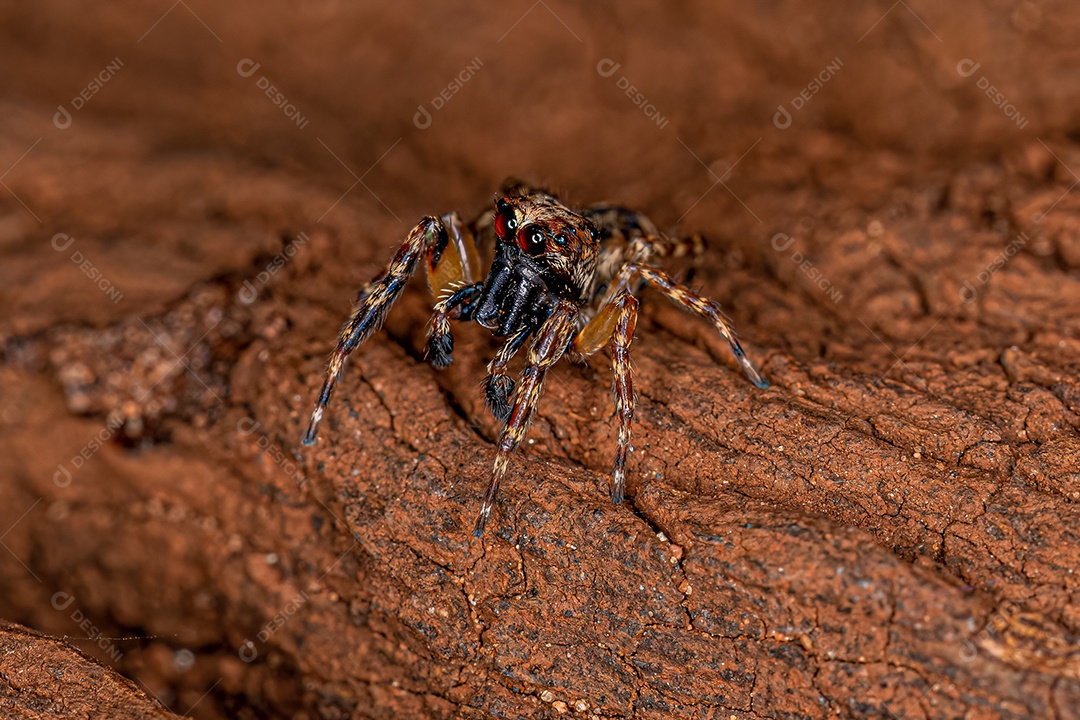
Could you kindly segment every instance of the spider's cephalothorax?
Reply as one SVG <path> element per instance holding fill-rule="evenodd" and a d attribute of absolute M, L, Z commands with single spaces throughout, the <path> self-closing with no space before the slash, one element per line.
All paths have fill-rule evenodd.
<path fill-rule="evenodd" d="M 552 196 L 537 193 L 526 197 L 504 197 L 498 200 L 494 217 L 494 229 L 497 237 L 494 258 L 475 304 L 472 317 L 480 324 L 492 330 L 497 337 L 507 337 L 526 329 L 535 330 L 546 317 L 553 303 L 561 300 L 577 304 L 585 303 L 598 260 L 598 231 L 586 218 L 570 211 Z"/>
<path fill-rule="evenodd" d="M 376 331 L 422 259 L 426 260 L 429 286 L 438 300 L 428 327 L 427 359 L 436 367 L 447 367 L 453 358 L 450 319 L 474 320 L 505 341 L 488 366 L 484 387 L 486 406 L 504 425 L 497 447 L 492 480 L 473 533 L 482 535 L 510 456 L 522 440 L 537 405 L 547 371 L 566 353 L 585 358 L 608 344 L 612 355 L 613 389 L 619 426 L 612 490 L 613 502 L 622 502 L 625 490 L 625 468 L 635 403 L 629 354 L 639 306 L 635 293 L 643 287 L 655 288 L 676 304 L 709 320 L 727 341 L 747 376 L 759 387 L 769 386 L 745 355 L 718 304 L 675 282 L 667 273 L 651 264 L 650 259 L 701 253 L 701 237 L 674 240 L 660 235 L 648 218 L 616 206 L 597 205 L 575 213 L 553 196 L 516 181 L 507 181 L 494 209 L 468 226 L 455 213 L 422 219 L 405 240 L 386 271 L 362 289 L 350 319 L 343 327 L 303 442 L 313 444 L 325 409 L 349 355 Z M 515 383 L 507 373 L 508 362 L 528 343 L 526 366 Z M 488 260 L 488 273 L 481 278 L 481 249 Z"/>

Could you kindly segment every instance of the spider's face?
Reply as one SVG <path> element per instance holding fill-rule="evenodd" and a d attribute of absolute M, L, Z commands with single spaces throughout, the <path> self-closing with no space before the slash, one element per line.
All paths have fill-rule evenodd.
<path fill-rule="evenodd" d="M 554 198 L 547 195 L 535 194 L 521 197 L 504 197 L 497 201 L 494 224 L 500 245 L 507 245 L 507 256 L 540 276 L 550 291 L 565 299 L 580 303 L 584 301 L 596 267 L 599 254 L 599 234 L 591 222 L 584 217 L 569 210 Z"/>

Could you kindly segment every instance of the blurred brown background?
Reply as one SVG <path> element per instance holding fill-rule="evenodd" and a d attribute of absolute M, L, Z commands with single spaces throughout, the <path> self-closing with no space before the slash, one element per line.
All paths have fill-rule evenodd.
<path fill-rule="evenodd" d="M 647 212 L 661 228 L 704 232 L 713 243 L 698 277 L 725 306 L 778 389 L 750 398 L 704 331 L 667 308 L 656 308 L 639 329 L 643 406 L 636 484 L 639 520 L 690 540 L 687 516 L 739 533 L 734 517 L 669 509 L 675 491 L 740 506 L 751 497 L 777 529 L 810 517 L 811 546 L 878 575 L 894 610 L 850 621 L 842 672 L 815 650 L 828 630 L 738 645 L 738 664 L 762 674 L 708 707 L 731 716 L 1075 716 L 1078 683 L 1075 483 L 1080 244 L 1080 9 L 1066 2 L 884 2 L 458 3 L 115 2 L 102 7 L 50 0 L 0 4 L 0 339 L 3 343 L 3 494 L 0 617 L 61 636 L 132 677 L 174 711 L 200 717 L 535 716 L 572 697 L 573 678 L 545 676 L 540 649 L 468 651 L 471 630 L 394 619 L 411 595 L 422 581 L 472 550 L 421 547 L 401 557 L 402 537 L 361 508 L 379 493 L 334 464 L 335 448 L 373 436 L 380 422 L 336 409 L 343 429 L 306 457 L 292 454 L 322 360 L 354 289 L 375 273 L 421 214 L 482 211 L 509 174 L 552 187 L 573 202 L 613 201 Z M 487 346 L 464 330 L 465 359 L 436 380 L 416 359 L 427 299 L 411 292 L 363 373 L 425 390 L 387 400 L 393 422 L 493 437 L 473 394 Z M 580 403 L 606 406 L 607 378 L 570 373 L 553 395 L 532 452 L 604 482 L 612 435 L 605 410 L 587 423 L 561 416 Z M 626 661 L 624 689 L 585 703 L 602 715 L 697 716 L 696 698 L 731 676 L 679 691 L 671 677 L 695 663 L 674 640 L 668 663 Z M 313 616 L 284 625 L 253 666 L 237 653 L 297 596 Z M 248 302 L 237 292 L 302 232 L 309 243 Z M 124 653 L 119 662 L 57 605 L 55 592 L 67 592 Z M 1007 621 L 1021 611 L 1038 618 L 1037 650 L 1016 654 Z M 862 667 L 858 633 L 895 624 L 877 667 Z M 118 422 L 68 488 L 53 478 L 111 422 Z M 487 469 L 461 469 L 460 512 L 471 519 Z M 235 422 L 250 416 L 278 451 L 269 464 Z M 955 650 L 967 641 L 997 659 L 954 672 Z M 323 475 L 324 513 L 294 482 Z M 416 457 L 410 437 L 363 456 Z M 559 589 L 568 607 L 593 602 L 597 588 Z M 740 591 L 762 602 L 782 591 L 757 578 Z M 777 544 L 749 552 L 756 568 L 782 562 Z M 784 695 L 790 661 L 806 672 L 802 694 Z M 945 609 L 925 628 L 896 607 Z M 498 638 L 498 615 L 480 602 L 473 618 Z M 471 419 L 443 418 L 442 391 Z M 422 502 L 401 511 L 424 534 Z M 681 439 L 691 426 L 719 450 Z M 825 595 L 808 585 L 806 608 Z M 781 659 L 775 640 L 802 659 Z"/>
<path fill-rule="evenodd" d="M 235 268 L 237 258 L 186 256 L 157 264 L 145 247 L 166 225 L 191 222 L 224 197 L 273 193 L 268 187 L 224 188 L 219 161 L 303 176 L 306 185 L 348 201 L 300 221 L 334 223 L 354 208 L 371 209 L 401 234 L 421 213 L 482 207 L 503 177 L 515 173 L 562 190 L 583 203 L 606 198 L 645 208 L 662 224 L 704 225 L 710 210 L 741 217 L 755 180 L 780 186 L 815 181 L 798 162 L 762 173 L 763 157 L 809 156 L 820 164 L 863 164 L 868 184 L 883 171 L 911 174 L 921 158 L 938 168 L 1025 151 L 1047 153 L 1035 139 L 1065 138 L 1076 127 L 1077 26 L 1064 3 L 1026 2 L 963 6 L 849 3 L 822 8 L 797 2 L 738 5 L 685 3 L 665 8 L 620 4 L 557 7 L 549 3 L 490 6 L 395 5 L 393 9 L 344 5 L 133 3 L 91 8 L 48 2 L 5 6 L 2 72 L 6 122 L 0 149 L 10 213 L 4 227 L 5 245 L 85 228 L 113 239 L 93 251 L 98 265 L 122 276 L 136 254 L 147 256 L 136 277 L 122 277 L 136 303 L 155 299 L 179 277 L 223 264 Z M 40 313 L 56 265 L 52 253 L 32 264 L 19 244 L 17 257 L 5 263 L 4 301 L 16 310 L 6 331 L 28 332 L 41 326 L 20 315 Z M 761 243 L 787 220 L 758 211 L 743 242 Z M 421 131 L 413 119 L 460 76 L 468 78 Z M 783 131 L 773 121 L 780 107 L 792 109 L 801 92 L 809 98 Z M 78 307 L 101 305 L 102 297 L 91 287 Z M 62 131 L 53 121 L 62 106 L 74 115 Z M 870 147 L 889 151 L 870 160 L 854 154 Z M 80 109 L 72 107 L 81 93 L 90 93 Z"/>

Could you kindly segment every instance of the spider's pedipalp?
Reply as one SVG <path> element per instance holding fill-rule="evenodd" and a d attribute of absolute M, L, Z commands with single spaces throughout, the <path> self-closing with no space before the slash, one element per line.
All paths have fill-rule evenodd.
<path fill-rule="evenodd" d="M 552 312 L 537 332 L 528 352 L 527 365 L 522 371 L 513 396 L 512 406 L 498 442 L 491 483 L 474 528 L 474 537 L 481 537 L 495 501 L 499 485 L 507 470 L 509 457 L 520 444 L 536 409 L 547 371 L 562 357 L 574 332 L 574 321 L 579 309 L 572 303 L 563 301 L 554 305 Z"/>
<path fill-rule="evenodd" d="M 488 374 L 483 383 L 485 405 L 494 418 L 504 423 L 508 418 L 510 413 L 510 400 L 514 387 L 514 381 L 510 376 L 503 374 Z"/>
<path fill-rule="evenodd" d="M 428 341 L 426 349 L 426 358 L 434 367 L 442 369 L 451 365 L 454 345 L 449 323 L 449 319 L 470 319 L 473 308 L 473 303 L 481 291 L 483 283 L 479 282 L 471 285 L 467 285 L 448 295 L 436 303 L 433 314 L 428 324 Z"/>
<path fill-rule="evenodd" d="M 488 374 L 483 384 L 485 403 L 492 415 L 501 422 L 505 422 L 509 416 L 510 410 L 510 397 L 514 388 L 514 381 L 506 372 L 507 365 L 529 337 L 530 331 L 527 327 L 521 329 L 507 340 L 487 366 Z"/>

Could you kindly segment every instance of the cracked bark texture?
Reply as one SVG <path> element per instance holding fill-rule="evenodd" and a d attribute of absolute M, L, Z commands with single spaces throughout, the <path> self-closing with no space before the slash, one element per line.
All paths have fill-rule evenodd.
<path fill-rule="evenodd" d="M 319 16 L 192 3 L 176 6 L 142 43 L 136 41 L 165 9 L 139 3 L 72 16 L 58 5 L 4 10 L 6 33 L 41 42 L 7 44 L 0 155 L 9 195 L 0 194 L 0 294 L 2 298 L 0 616 L 60 637 L 132 678 L 173 712 L 198 717 L 1062 718 L 1080 717 L 1079 513 L 1080 202 L 1071 190 L 1080 166 L 1070 31 L 1080 13 L 1060 6 L 936 7 L 857 7 L 809 22 L 795 2 L 766 9 L 687 4 L 679 17 L 646 8 L 596 10 L 535 6 L 503 45 L 497 40 L 527 9 L 329 9 Z M 744 379 L 711 328 L 646 293 L 633 351 L 638 399 L 626 505 L 611 506 L 607 493 L 616 432 L 606 358 L 557 366 L 482 542 L 469 535 L 488 480 L 499 426 L 485 412 L 478 386 L 495 346 L 480 328 L 455 326 L 455 364 L 440 373 L 421 362 L 429 298 L 421 282 L 410 287 L 378 335 L 351 361 L 313 448 L 298 445 L 327 356 L 356 289 L 377 272 L 422 213 L 482 211 L 505 174 L 556 185 L 570 202 L 616 201 L 711 240 L 694 282 L 722 304 L 774 387 L 759 392 Z M 124 68 L 62 132 L 49 123 L 57 103 L 112 57 L 124 56 Z M 1030 126 L 1018 130 L 955 64 L 974 57 L 1017 106 L 1031 109 Z M 311 117 L 297 129 L 235 64 L 249 57 Z M 782 132 L 770 120 L 834 56 L 844 68 Z M 410 120 L 475 55 L 484 67 L 421 131 Z M 625 74 L 672 118 L 659 130 L 615 84 Z M 115 303 L 79 267 L 76 250 L 123 294 Z M 7 695 L 22 700 L 17 657 L 0 673 Z M 304 65 L 279 40 L 286 27 L 304 42 Z M 1014 56 L 1039 69 L 1042 84 L 1026 83 Z M 605 56 L 622 64 L 610 79 L 594 70 Z M 285 252 L 287 261 L 264 282 L 258 274 Z M 111 33 L 85 34 L 87 16 Z M 57 232 L 75 240 L 58 252 Z"/>
<path fill-rule="evenodd" d="M 62 641 L 7 622 L 0 622 L 0 710 L 4 717 L 43 720 L 58 718 L 128 717 L 146 720 L 169 720 L 178 717 L 166 711 L 130 680 L 80 653 Z"/>

